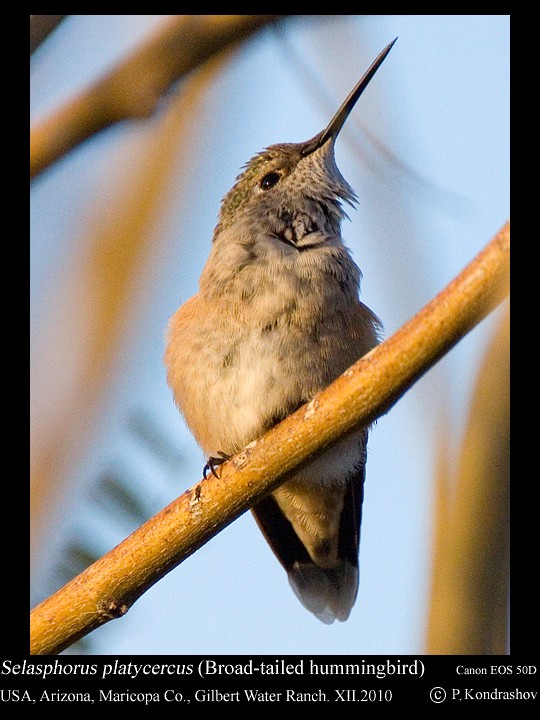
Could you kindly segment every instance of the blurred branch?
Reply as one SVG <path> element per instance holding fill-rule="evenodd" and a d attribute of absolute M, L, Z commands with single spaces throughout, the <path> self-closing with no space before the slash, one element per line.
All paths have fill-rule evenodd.
<path fill-rule="evenodd" d="M 30 15 L 30 54 L 32 54 L 37 48 L 55 29 L 58 25 L 66 16 L 64 15 Z"/>
<path fill-rule="evenodd" d="M 426 653 L 432 654 L 451 654 L 498 655 L 507 653 L 509 585 L 509 341 L 509 313 L 508 307 L 497 328 L 480 369 L 456 473 L 449 473 L 449 464 L 439 477 L 438 494 L 442 501 L 436 526 L 433 581 Z M 449 486 L 457 476 L 455 493 Z"/>
<path fill-rule="evenodd" d="M 149 116 L 154 112 L 162 95 L 172 83 L 217 52 L 244 39 L 265 25 L 280 18 L 276 15 L 178 15 L 169 20 L 148 40 L 134 52 L 91 86 L 67 103 L 36 123 L 31 130 L 30 177 L 34 177 L 74 147 L 94 134 L 118 121 Z"/>
<path fill-rule="evenodd" d="M 91 435 L 89 428 L 95 427 L 111 380 L 111 376 L 132 340 L 129 320 L 141 312 L 139 291 L 142 275 L 150 272 L 171 190 L 182 191 L 190 176 L 176 176 L 177 168 L 193 163 L 192 140 L 198 117 L 190 110 L 198 106 L 219 71 L 221 57 L 216 57 L 186 78 L 181 93 L 173 96 L 165 109 L 142 129 L 136 144 L 133 139 L 119 146 L 117 155 L 122 158 L 122 180 L 105 202 L 100 201 L 100 211 L 84 217 L 74 241 L 80 248 L 56 291 L 56 308 L 43 319 L 38 333 L 45 332 L 46 338 L 34 346 L 32 352 L 31 505 L 31 546 L 33 558 L 39 555 L 48 524 L 55 521 L 53 508 L 60 507 L 68 480 L 72 480 L 69 460 L 85 452 Z M 136 163 L 131 164 L 124 159 L 135 147 Z"/>
<path fill-rule="evenodd" d="M 126 613 L 131 605 L 157 581 L 283 481 L 288 472 L 353 429 L 369 424 L 389 409 L 404 392 L 462 337 L 499 303 L 508 292 L 507 282 L 509 263 L 510 232 L 507 224 L 474 260 L 437 296 L 389 339 L 366 355 L 311 401 L 221 466 L 220 478 L 210 477 L 199 482 L 139 528 L 125 540 L 33 610 L 31 614 L 31 654 L 56 654 L 95 628 Z"/>

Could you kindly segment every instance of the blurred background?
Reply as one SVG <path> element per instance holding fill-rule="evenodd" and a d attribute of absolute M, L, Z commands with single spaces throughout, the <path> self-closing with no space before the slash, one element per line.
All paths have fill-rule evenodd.
<path fill-rule="evenodd" d="M 44 599 L 199 479 L 205 461 L 174 405 L 162 362 L 166 323 L 180 304 L 194 294 L 208 252 L 221 201 L 243 165 L 255 152 L 275 142 L 301 142 L 321 130 L 378 52 L 395 37 L 399 39 L 351 115 L 335 148 L 338 167 L 360 197 L 342 233 L 363 273 L 362 300 L 381 317 L 387 338 L 461 271 L 505 223 L 509 215 L 509 16 L 499 15 L 292 16 L 268 26 L 181 78 L 166 92 L 153 116 L 123 121 L 99 132 L 35 177 L 31 185 L 31 606 Z M 300 605 L 249 512 L 242 516 L 144 594 L 124 618 L 104 625 L 65 652 L 95 654 L 415 654 L 425 651 L 432 574 L 437 468 L 442 436 L 449 466 L 459 451 L 475 381 L 502 307 L 481 323 L 408 392 L 371 430 L 361 542 L 359 596 L 348 622 L 325 627 Z M 172 16 L 130 15 L 68 15 L 31 55 L 31 123 L 38 123 L 107 72 L 163 27 Z"/>

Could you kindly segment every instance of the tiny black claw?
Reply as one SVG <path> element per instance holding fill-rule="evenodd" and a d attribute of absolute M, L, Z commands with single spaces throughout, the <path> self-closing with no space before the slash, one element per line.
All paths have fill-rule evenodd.
<path fill-rule="evenodd" d="M 203 475 L 204 479 L 206 479 L 208 471 L 211 471 L 213 475 L 217 478 L 219 478 L 216 472 L 216 467 L 218 467 L 228 460 L 231 456 L 219 451 L 218 453 L 219 457 L 215 457 L 213 456 L 209 457 L 203 469 Z"/>

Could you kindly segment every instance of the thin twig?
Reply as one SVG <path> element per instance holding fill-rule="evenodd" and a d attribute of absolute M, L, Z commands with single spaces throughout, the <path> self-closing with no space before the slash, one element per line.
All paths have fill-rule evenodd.
<path fill-rule="evenodd" d="M 370 423 L 387 411 L 406 390 L 506 296 L 509 261 L 510 231 L 508 223 L 475 259 L 437 296 L 389 339 L 366 355 L 311 401 L 250 445 L 222 466 L 219 479 L 212 476 L 199 482 L 143 525 L 125 540 L 31 612 L 31 654 L 55 654 L 95 628 L 123 614 L 151 586 L 255 503 L 285 480 L 285 475 L 310 457 L 352 430 Z"/>

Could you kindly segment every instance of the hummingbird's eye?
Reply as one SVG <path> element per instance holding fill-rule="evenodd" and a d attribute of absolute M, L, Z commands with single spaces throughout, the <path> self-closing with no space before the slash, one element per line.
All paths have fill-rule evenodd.
<path fill-rule="evenodd" d="M 259 185 L 262 190 L 267 190 L 276 185 L 280 178 L 280 174 L 276 172 L 270 172 L 264 176 L 261 180 Z"/>

